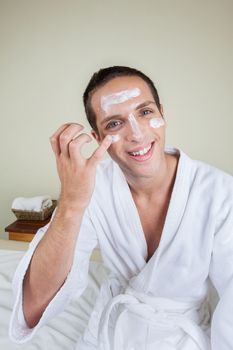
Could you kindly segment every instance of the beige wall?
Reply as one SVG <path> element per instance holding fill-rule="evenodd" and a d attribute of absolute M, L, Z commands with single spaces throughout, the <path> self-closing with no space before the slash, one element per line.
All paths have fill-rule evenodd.
<path fill-rule="evenodd" d="M 59 125 L 67 121 L 75 121 L 86 122 L 82 102 L 82 93 L 91 74 L 100 67 L 117 64 L 129 65 L 141 69 L 154 80 L 160 92 L 168 124 L 167 144 L 180 147 L 191 156 L 210 163 L 233 174 L 232 141 L 233 120 L 232 116 L 233 104 L 232 92 L 233 80 L 233 0 L 147 0 L 141 1 L 129 0 L 125 1 L 49 0 L 0 0 L 0 142 L 1 160 L 0 183 L 0 238 L 5 226 L 15 219 L 10 210 L 12 200 L 17 196 L 31 196 L 43 194 L 49 194 L 56 198 L 59 192 L 59 183 L 56 175 L 55 164 L 48 138 Z"/>

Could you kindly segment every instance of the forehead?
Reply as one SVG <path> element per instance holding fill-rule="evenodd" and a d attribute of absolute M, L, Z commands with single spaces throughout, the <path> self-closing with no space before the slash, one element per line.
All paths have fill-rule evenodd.
<path fill-rule="evenodd" d="M 95 112 L 101 111 L 102 102 L 109 98 L 113 100 L 114 95 L 118 97 L 121 92 L 125 95 L 130 99 L 133 98 L 142 101 L 146 99 L 154 100 L 153 96 L 149 87 L 145 81 L 139 77 L 135 76 L 130 77 L 118 77 L 113 79 L 100 88 L 93 94 L 91 103 L 93 108 Z M 127 101 L 127 97 L 125 100 Z"/>

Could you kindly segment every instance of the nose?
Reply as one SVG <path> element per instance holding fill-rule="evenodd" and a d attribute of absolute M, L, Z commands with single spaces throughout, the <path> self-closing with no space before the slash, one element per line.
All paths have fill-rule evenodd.
<path fill-rule="evenodd" d="M 143 138 L 143 134 L 140 126 L 133 114 L 129 114 L 128 119 L 129 123 L 129 127 L 127 129 L 127 140 L 130 141 L 135 141 L 140 142 Z"/>

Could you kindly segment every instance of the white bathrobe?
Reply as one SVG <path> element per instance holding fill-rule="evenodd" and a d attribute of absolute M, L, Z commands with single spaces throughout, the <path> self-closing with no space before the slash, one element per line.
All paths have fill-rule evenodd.
<path fill-rule="evenodd" d="M 95 246 L 99 244 L 104 262 L 110 271 L 109 279 L 103 285 L 85 333 L 77 345 L 78 350 L 90 349 L 117 350 L 123 349 L 132 350 L 226 350 L 233 349 L 233 177 L 215 168 L 198 161 L 192 160 L 180 150 L 180 155 L 176 178 L 159 246 L 147 263 L 147 245 L 138 213 L 126 180 L 118 165 L 110 159 L 102 162 L 98 167 L 95 190 L 88 208 L 85 213 L 77 242 L 75 256 L 72 268 L 64 284 L 48 306 L 35 329 L 29 329 L 25 323 L 22 311 L 22 281 L 35 248 L 47 230 L 47 226 L 39 230 L 17 270 L 14 278 L 15 302 L 10 327 L 10 337 L 21 344 L 30 339 L 36 330 L 62 310 L 73 296 L 81 295 L 87 286 L 87 278 L 90 255 Z M 205 301 L 210 279 L 218 292 L 220 299 L 213 316 L 210 330 L 209 319 Z M 167 149 L 166 152 L 179 152 L 174 149 Z"/>

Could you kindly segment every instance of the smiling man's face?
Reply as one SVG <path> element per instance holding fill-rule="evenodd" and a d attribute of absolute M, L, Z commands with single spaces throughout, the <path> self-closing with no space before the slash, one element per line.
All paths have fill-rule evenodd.
<path fill-rule="evenodd" d="M 113 142 L 108 151 L 111 157 L 121 168 L 125 175 L 142 176 L 152 176 L 154 172 L 159 170 L 161 162 L 164 156 L 165 134 L 165 123 L 162 114 L 162 105 L 159 111 L 150 89 L 144 80 L 137 76 L 119 77 L 113 79 L 100 88 L 93 94 L 91 102 L 96 115 L 96 123 L 99 134 L 93 131 L 93 135 L 99 143 L 108 134 L 113 136 Z"/>

